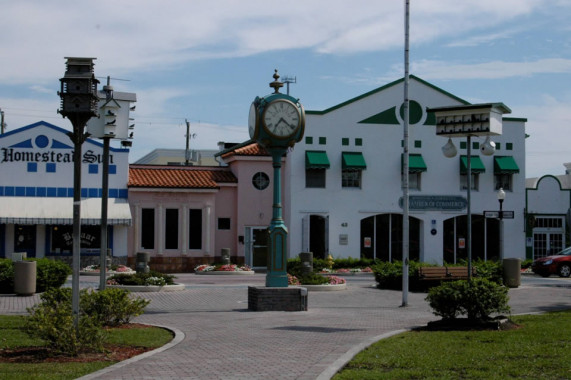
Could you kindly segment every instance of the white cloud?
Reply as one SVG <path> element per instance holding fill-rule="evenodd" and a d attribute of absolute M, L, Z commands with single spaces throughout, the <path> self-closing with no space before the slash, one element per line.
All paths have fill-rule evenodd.
<path fill-rule="evenodd" d="M 496 61 L 468 64 L 459 63 L 457 64 L 446 61 L 439 61 L 425 60 L 417 62 L 413 62 L 411 71 L 425 79 L 444 79 L 448 80 L 467 79 L 491 79 L 528 76 L 538 74 L 571 73 L 571 59 L 557 58 L 545 58 L 533 61 L 513 62 Z M 395 68 L 394 71 L 402 70 Z"/>
<path fill-rule="evenodd" d="M 404 10 L 402 2 L 375 2 L 368 0 L 353 0 L 349 5 L 346 1 L 306 0 L 303 4 L 274 1 L 249 0 L 241 2 L 230 0 L 212 2 L 208 0 L 178 1 L 121 1 L 101 0 L 88 2 L 50 1 L 35 0 L 4 3 L 0 17 L 3 27 L 1 39 L 4 51 L 10 52 L 0 71 L 0 79 L 6 83 L 47 82 L 49 78 L 62 77 L 65 56 L 80 56 L 97 57 L 97 72 L 113 72 L 117 75 L 131 71 L 171 67 L 193 59 L 242 56 L 280 49 L 309 48 L 319 53 L 338 54 L 388 49 L 402 44 Z M 416 42 L 428 41 L 444 35 L 458 36 L 470 31 L 496 25 L 523 14 L 528 14 L 542 3 L 536 0 L 482 1 L 424 0 L 412 2 L 411 12 L 414 25 L 412 36 Z"/>
<path fill-rule="evenodd" d="M 517 107 L 520 109 L 524 109 L 528 120 L 526 127 L 526 133 L 530 135 L 526 142 L 526 177 L 536 177 L 548 174 L 559 175 L 564 173 L 563 162 L 571 162 L 570 137 L 569 129 L 571 125 L 571 115 L 569 111 L 570 95 L 565 98 L 557 99 L 549 95 L 542 95 L 536 104 Z"/>

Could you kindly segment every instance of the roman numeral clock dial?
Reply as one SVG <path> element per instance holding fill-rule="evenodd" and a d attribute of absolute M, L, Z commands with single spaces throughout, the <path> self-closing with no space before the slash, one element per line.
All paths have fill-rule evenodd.
<path fill-rule="evenodd" d="M 284 99 L 277 99 L 268 104 L 263 113 L 262 119 L 264 128 L 271 136 L 280 139 L 288 138 L 296 134 L 301 124 L 300 122 L 301 116 L 299 108 L 291 101 Z"/>

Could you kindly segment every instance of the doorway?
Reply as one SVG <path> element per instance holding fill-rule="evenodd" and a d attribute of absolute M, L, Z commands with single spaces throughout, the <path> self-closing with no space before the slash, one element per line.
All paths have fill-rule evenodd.
<path fill-rule="evenodd" d="M 36 257 L 36 225 L 15 225 L 14 232 L 14 252 L 26 252 L 27 257 L 30 258 Z"/>
<path fill-rule="evenodd" d="M 559 252 L 563 249 L 563 234 L 559 232 L 554 233 L 552 232 L 534 232 L 533 237 L 533 248 L 534 260 L 543 257 L 553 255 Z"/>
<path fill-rule="evenodd" d="M 310 215 L 305 215 L 302 220 L 302 252 L 313 252 L 313 258 L 324 259 L 328 256 L 329 252 L 328 242 L 329 240 L 328 234 L 329 224 L 328 216 L 312 214 Z"/>
<path fill-rule="evenodd" d="M 267 255 L 268 227 L 246 227 L 246 235 L 245 260 L 247 265 L 255 269 L 263 269 L 267 268 Z"/>

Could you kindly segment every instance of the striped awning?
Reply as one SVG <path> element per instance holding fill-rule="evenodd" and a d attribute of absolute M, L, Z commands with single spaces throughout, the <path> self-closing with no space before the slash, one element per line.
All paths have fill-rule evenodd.
<path fill-rule="evenodd" d="M 0 224 L 32 224 L 55 225 L 69 225 L 73 224 L 73 198 L 69 197 L 56 198 L 44 197 L 0 197 Z M 131 214 L 129 205 L 126 199 L 114 198 L 109 198 L 108 203 L 108 225 L 131 225 Z M 101 198 L 89 198 L 81 200 L 81 224 L 86 225 L 101 225 Z"/>

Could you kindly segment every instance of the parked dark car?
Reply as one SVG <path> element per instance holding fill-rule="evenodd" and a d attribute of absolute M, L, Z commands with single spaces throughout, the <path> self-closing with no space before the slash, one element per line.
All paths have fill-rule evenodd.
<path fill-rule="evenodd" d="M 553 274 L 557 274 L 561 277 L 569 277 L 571 273 L 571 247 L 567 247 L 567 248 L 563 250 L 555 255 L 544 257 L 537 259 L 533 262 L 532 267 L 533 272 L 542 276 L 547 277 Z"/>

